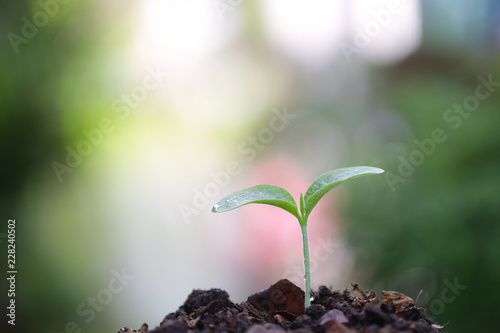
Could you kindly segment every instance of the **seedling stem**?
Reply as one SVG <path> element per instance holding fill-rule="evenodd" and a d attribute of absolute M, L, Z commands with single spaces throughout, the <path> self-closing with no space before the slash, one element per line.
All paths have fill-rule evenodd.
<path fill-rule="evenodd" d="M 359 176 L 373 174 L 379 174 L 385 171 L 378 168 L 363 166 L 355 167 L 343 168 L 330 171 L 316 178 L 307 190 L 305 195 L 300 194 L 299 208 L 292 195 L 286 189 L 273 185 L 258 185 L 245 189 L 239 191 L 227 196 L 214 205 L 212 212 L 225 212 L 252 203 L 258 203 L 272 205 L 286 210 L 297 218 L 301 229 L 303 247 L 304 263 L 305 297 L 305 309 L 311 305 L 311 287 L 309 250 L 307 224 L 309 216 L 312 210 L 323 196 L 332 189 L 341 183 L 345 181 Z"/>

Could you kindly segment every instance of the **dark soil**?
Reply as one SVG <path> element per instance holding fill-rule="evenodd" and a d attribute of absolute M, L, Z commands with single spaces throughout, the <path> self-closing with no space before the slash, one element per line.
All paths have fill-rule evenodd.
<path fill-rule="evenodd" d="M 318 291 L 313 292 L 314 298 L 310 307 L 304 311 L 304 292 L 288 280 L 280 280 L 269 288 L 252 295 L 244 302 L 237 304 L 231 302 L 228 293 L 220 289 L 194 290 L 185 302 L 176 312 L 168 314 L 156 328 L 149 330 L 145 323 L 138 331 L 125 327 L 121 329 L 117 333 L 127 333 L 206 332 L 248 332 L 252 333 L 305 332 L 349 333 L 362 332 L 373 332 L 384 333 L 403 332 L 414 333 L 441 332 L 442 327 L 427 319 L 423 308 L 418 308 L 414 300 L 398 292 L 382 291 L 382 303 L 373 291 L 362 292 L 357 285 L 353 285 L 352 290 L 332 291 L 325 286 L 321 286 Z"/>

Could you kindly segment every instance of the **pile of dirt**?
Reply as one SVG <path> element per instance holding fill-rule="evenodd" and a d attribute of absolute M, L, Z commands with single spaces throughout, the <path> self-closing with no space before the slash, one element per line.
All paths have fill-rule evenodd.
<path fill-rule="evenodd" d="M 284 278 L 269 288 L 252 295 L 244 302 L 237 304 L 231 302 L 228 293 L 220 289 L 194 290 L 185 302 L 176 312 L 168 314 L 158 326 L 150 331 L 145 323 L 138 331 L 125 327 L 121 329 L 117 333 L 130 333 L 205 332 L 248 332 L 252 333 L 309 332 L 344 333 L 367 332 L 390 333 L 397 332 L 420 333 L 440 333 L 442 327 L 427 318 L 423 308 L 418 308 L 414 300 L 400 293 L 391 291 L 382 291 L 382 303 L 371 289 L 365 293 L 354 284 L 352 290 L 332 291 L 325 286 L 321 286 L 318 291 L 313 292 L 311 306 L 304 311 L 304 291 Z"/>

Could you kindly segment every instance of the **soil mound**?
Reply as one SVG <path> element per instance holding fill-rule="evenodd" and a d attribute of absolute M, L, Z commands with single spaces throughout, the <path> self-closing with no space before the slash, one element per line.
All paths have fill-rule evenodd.
<path fill-rule="evenodd" d="M 384 333 L 402 332 L 413 333 L 439 333 L 443 327 L 426 318 L 424 309 L 417 307 L 414 300 L 400 293 L 392 291 L 382 291 L 382 302 L 371 289 L 365 293 L 354 284 L 352 290 L 332 291 L 324 285 L 312 293 L 312 305 L 304 311 L 304 292 L 290 281 L 283 279 L 266 289 L 249 296 L 247 301 L 237 304 L 231 302 L 228 293 L 220 289 L 194 290 L 176 312 L 168 314 L 158 326 L 150 330 L 145 323 L 138 331 L 125 327 L 121 329 L 117 333 L 218 332 L 280 333 L 286 332 L 349 333 L 363 332 Z"/>

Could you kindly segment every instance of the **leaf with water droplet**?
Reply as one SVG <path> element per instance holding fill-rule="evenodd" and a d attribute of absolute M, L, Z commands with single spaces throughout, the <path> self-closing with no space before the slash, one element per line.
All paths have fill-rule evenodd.
<path fill-rule="evenodd" d="M 297 206 L 293 197 L 288 191 L 283 188 L 274 185 L 262 184 L 263 185 L 258 185 L 235 192 L 223 198 L 213 206 L 212 211 L 216 213 L 229 211 L 248 204 L 254 203 L 267 204 L 281 208 L 289 212 L 299 219 Z"/>
<path fill-rule="evenodd" d="M 323 196 L 328 192 L 341 183 L 347 180 L 355 178 L 360 176 L 374 174 L 380 174 L 385 171 L 377 167 L 362 166 L 350 167 L 337 169 L 327 172 L 315 179 L 306 192 L 304 196 L 306 215 L 308 216 L 312 210 Z"/>

